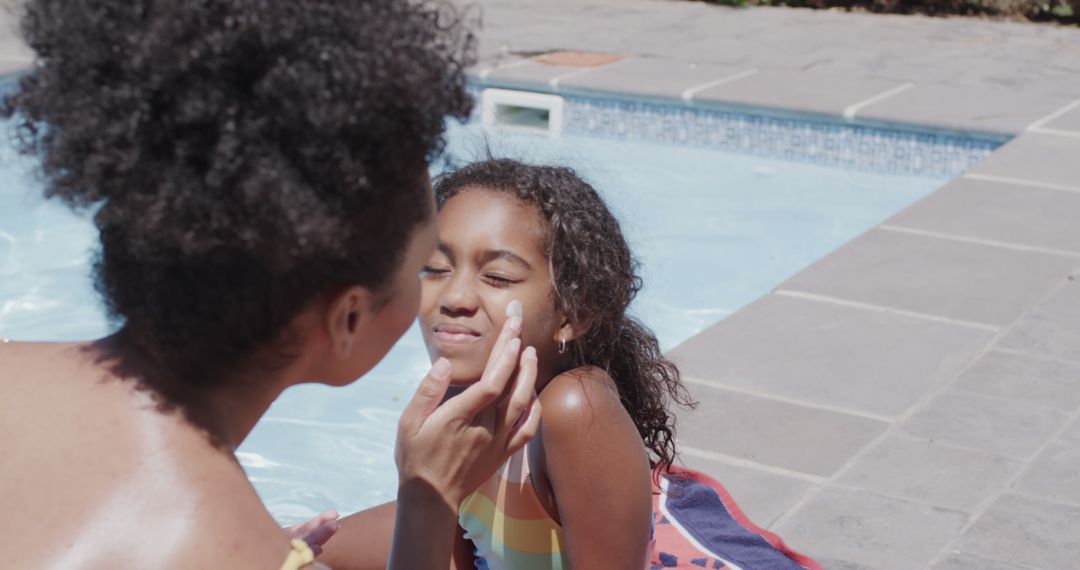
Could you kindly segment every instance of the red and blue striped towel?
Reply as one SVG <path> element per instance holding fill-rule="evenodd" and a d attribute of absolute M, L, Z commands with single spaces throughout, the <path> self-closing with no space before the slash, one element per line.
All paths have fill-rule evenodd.
<path fill-rule="evenodd" d="M 660 475 L 654 489 L 654 511 L 656 519 L 651 570 L 670 568 L 687 569 L 705 568 L 713 570 L 823 570 L 816 561 L 789 548 L 779 536 L 759 527 L 748 519 L 721 484 L 703 473 L 673 466 L 670 471 Z"/>

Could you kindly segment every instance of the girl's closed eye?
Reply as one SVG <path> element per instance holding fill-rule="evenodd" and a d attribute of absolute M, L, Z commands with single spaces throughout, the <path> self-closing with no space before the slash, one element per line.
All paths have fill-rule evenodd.
<path fill-rule="evenodd" d="M 421 277 L 436 277 L 448 274 L 451 270 L 449 268 L 441 266 L 426 265 L 422 267 L 420 274 Z"/>
<path fill-rule="evenodd" d="M 523 280 L 503 275 L 490 273 L 486 273 L 481 276 L 488 284 L 496 287 L 503 288 L 512 286 L 521 282 Z"/>

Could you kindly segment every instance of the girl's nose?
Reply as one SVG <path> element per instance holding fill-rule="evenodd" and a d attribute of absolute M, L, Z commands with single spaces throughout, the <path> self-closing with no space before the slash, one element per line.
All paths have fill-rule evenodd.
<path fill-rule="evenodd" d="M 472 314 L 478 310 L 478 298 L 470 280 L 464 272 L 457 272 L 452 276 L 444 289 L 440 298 L 440 307 L 444 313 L 453 314 Z"/>

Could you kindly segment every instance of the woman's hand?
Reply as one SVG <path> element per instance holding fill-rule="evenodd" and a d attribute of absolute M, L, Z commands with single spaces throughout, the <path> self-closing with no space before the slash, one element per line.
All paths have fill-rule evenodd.
<path fill-rule="evenodd" d="M 441 405 L 451 378 L 450 363 L 444 359 L 437 361 L 402 414 L 399 424 L 396 455 L 400 486 L 404 487 L 422 482 L 433 489 L 454 509 L 515 452 L 523 447 L 536 433 L 540 415 L 540 405 L 535 395 L 537 367 L 536 351 L 531 347 L 521 350 L 520 330 L 522 325 L 520 303 L 515 300 L 507 310 L 508 318 L 490 355 L 482 379 Z M 512 377 L 513 385 L 508 390 L 507 385 Z"/>
<path fill-rule="evenodd" d="M 450 363 L 444 359 L 437 361 L 400 418 L 395 456 L 399 474 L 398 510 L 388 569 L 446 569 L 451 555 L 458 505 L 536 434 L 540 417 L 540 405 L 535 394 L 537 367 L 536 351 L 531 347 L 521 350 L 521 304 L 515 300 L 507 309 L 508 318 L 492 351 L 481 379 L 441 405 L 451 378 Z"/>

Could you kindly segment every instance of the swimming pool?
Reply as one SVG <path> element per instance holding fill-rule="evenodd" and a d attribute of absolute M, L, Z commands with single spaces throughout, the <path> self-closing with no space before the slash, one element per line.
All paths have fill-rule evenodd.
<path fill-rule="evenodd" d="M 479 124 L 450 127 L 448 155 L 450 163 L 485 158 L 489 146 L 494 154 L 538 162 L 557 162 L 577 168 L 609 201 L 641 262 L 645 286 L 632 310 L 653 328 L 668 349 L 762 295 L 789 276 L 943 184 L 954 173 L 941 168 L 899 173 L 792 157 L 768 134 L 780 127 L 754 116 L 734 117 L 752 133 L 731 135 L 737 145 L 749 140 L 751 154 L 723 152 L 686 138 L 666 140 L 667 109 L 590 100 L 568 110 L 568 121 L 577 113 L 582 133 L 569 129 L 559 138 L 521 131 L 485 132 Z M 341 390 L 311 385 L 292 389 L 276 402 L 239 451 L 239 459 L 274 516 L 282 523 L 299 522 L 330 506 L 346 513 L 394 498 L 396 483 L 392 452 L 398 414 L 429 365 L 415 325 L 379 366 L 361 381 Z M 110 330 L 87 274 L 95 234 L 90 223 L 56 203 L 43 202 L 28 159 L 15 157 L 6 139 L 0 146 L 0 336 L 23 340 L 74 340 L 106 335 Z M 856 137 L 842 126 L 795 122 L 785 123 L 804 146 L 815 130 Z M 828 155 L 842 158 L 856 155 L 855 146 L 876 142 L 894 155 L 888 136 L 865 132 L 866 137 Z M 957 146 L 949 138 L 931 140 L 928 157 Z M 686 115 L 681 118 L 699 129 L 711 116 Z M 777 157 L 751 151 L 778 144 Z M 624 119 L 642 129 L 636 131 L 618 122 Z"/>

